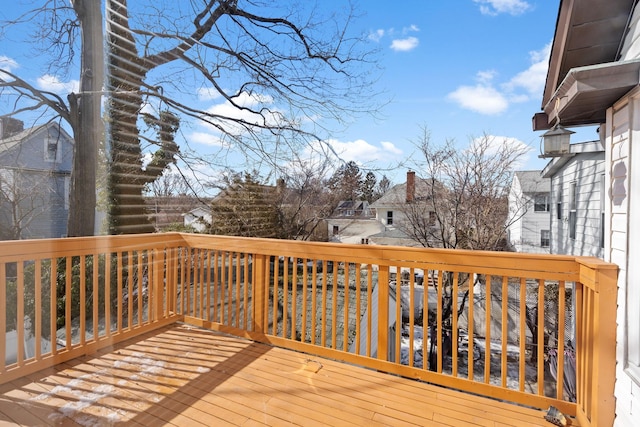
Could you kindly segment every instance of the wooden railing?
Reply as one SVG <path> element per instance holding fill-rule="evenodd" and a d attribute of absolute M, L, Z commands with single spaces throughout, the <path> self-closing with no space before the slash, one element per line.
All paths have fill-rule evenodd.
<path fill-rule="evenodd" d="M 613 383 L 615 376 L 615 324 L 617 267 L 594 258 L 359 245 L 346 245 L 171 233 L 158 235 L 102 237 L 0 243 L 0 304 L 7 307 L 7 315 L 0 319 L 0 354 L 8 352 L 10 337 L 21 344 L 34 337 L 32 346 L 17 346 L 14 359 L 0 362 L 1 383 L 172 322 L 181 321 L 320 356 L 324 356 L 487 396 L 545 409 L 551 404 L 579 419 L 581 425 L 611 425 L 613 418 Z"/>

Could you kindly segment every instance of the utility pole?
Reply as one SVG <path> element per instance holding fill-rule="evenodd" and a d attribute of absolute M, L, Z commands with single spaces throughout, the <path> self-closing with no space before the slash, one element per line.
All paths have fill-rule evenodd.
<path fill-rule="evenodd" d="M 72 0 L 72 4 L 80 23 L 81 31 L 81 69 L 79 94 L 70 94 L 69 99 L 71 118 L 75 141 L 74 156 L 69 197 L 68 236 L 92 236 L 95 232 L 96 189 L 96 173 L 98 158 L 98 147 L 100 139 L 104 136 L 101 109 L 101 100 L 104 78 L 104 58 L 102 2 L 97 0 Z"/>

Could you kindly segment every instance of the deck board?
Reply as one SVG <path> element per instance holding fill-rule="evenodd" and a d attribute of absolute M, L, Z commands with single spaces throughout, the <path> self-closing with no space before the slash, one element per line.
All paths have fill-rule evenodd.
<path fill-rule="evenodd" d="M 290 426 L 294 425 L 313 426 L 409 426 L 552 426 L 543 419 L 544 412 L 471 395 L 338 362 L 265 345 L 184 325 L 171 325 L 140 337 L 0 386 L 0 425 L 16 425 L 109 426 L 113 425 L 152 426 Z"/>

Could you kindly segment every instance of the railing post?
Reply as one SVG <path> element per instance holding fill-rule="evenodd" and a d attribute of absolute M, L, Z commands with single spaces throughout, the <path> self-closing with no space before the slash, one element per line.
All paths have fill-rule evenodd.
<path fill-rule="evenodd" d="M 592 331 L 593 336 L 577 348 L 578 352 L 584 352 L 579 359 L 592 358 L 589 364 L 578 364 L 577 369 L 581 370 L 590 368 L 591 372 L 577 372 L 577 380 L 588 377 L 592 377 L 591 388 L 585 391 L 589 396 L 579 393 L 577 397 L 577 414 L 582 426 L 587 419 L 591 426 L 612 426 L 615 415 L 615 399 L 614 395 L 616 362 L 616 325 L 617 293 L 617 266 L 592 258 L 577 258 L 580 265 L 580 280 L 583 286 L 583 300 L 588 300 L 590 295 L 591 300 L 588 306 L 592 307 L 593 312 L 582 312 L 580 318 L 583 325 L 579 325 L 580 330 Z M 586 306 L 580 302 L 580 307 Z"/>
<path fill-rule="evenodd" d="M 389 360 L 388 347 L 389 313 L 389 266 L 383 265 L 379 265 L 378 282 L 378 301 L 377 350 L 377 358 L 385 361 Z M 396 324 L 396 328 L 400 327 Z"/>
<path fill-rule="evenodd" d="M 266 315 L 265 310 L 266 298 L 268 294 L 268 255 L 260 255 L 252 254 L 253 262 L 252 281 L 253 285 L 252 289 L 253 295 L 253 302 L 252 306 L 253 312 L 253 331 L 259 333 L 264 334 L 267 326 L 265 323 Z"/>

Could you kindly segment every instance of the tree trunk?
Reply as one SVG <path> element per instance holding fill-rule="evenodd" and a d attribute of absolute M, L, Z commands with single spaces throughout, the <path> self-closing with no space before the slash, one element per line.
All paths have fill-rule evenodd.
<path fill-rule="evenodd" d="M 67 236 L 90 236 L 95 234 L 96 186 L 96 177 L 98 144 L 103 135 L 101 111 L 101 95 L 103 84 L 103 51 L 101 2 L 90 0 L 76 0 L 72 2 L 81 26 L 82 40 L 80 94 L 70 94 L 69 99 L 75 144 L 69 196 L 69 210 Z"/>

